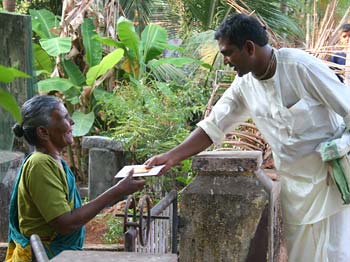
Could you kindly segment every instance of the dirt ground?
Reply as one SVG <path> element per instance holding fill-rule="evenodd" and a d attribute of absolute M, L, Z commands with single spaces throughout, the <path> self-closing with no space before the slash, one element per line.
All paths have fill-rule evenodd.
<path fill-rule="evenodd" d="M 115 214 L 119 214 L 124 213 L 125 203 L 125 201 L 122 201 L 109 208 L 106 208 L 101 211 L 100 214 L 86 224 L 86 231 L 85 244 L 106 244 L 103 240 L 103 235 L 108 232 L 109 228 L 107 224 L 107 220 L 114 216 Z"/>
<path fill-rule="evenodd" d="M 102 236 L 107 232 L 108 228 L 106 224 L 106 216 L 102 217 L 96 217 L 86 224 L 86 231 L 85 244 L 104 244 Z"/>

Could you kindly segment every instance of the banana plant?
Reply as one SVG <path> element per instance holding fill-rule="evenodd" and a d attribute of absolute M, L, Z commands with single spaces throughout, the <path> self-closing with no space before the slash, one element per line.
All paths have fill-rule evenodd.
<path fill-rule="evenodd" d="M 96 36 L 95 39 L 106 45 L 121 48 L 124 50 L 124 60 L 121 67 L 132 78 L 138 80 L 145 78 L 151 75 L 160 80 L 169 79 L 184 79 L 184 75 L 181 71 L 176 69 L 190 63 L 196 63 L 209 69 L 209 65 L 199 60 L 189 57 L 179 57 L 163 58 L 162 55 L 165 49 L 176 50 L 181 50 L 179 47 L 168 44 L 168 38 L 166 30 L 162 27 L 156 24 L 150 24 L 145 27 L 141 34 L 141 37 L 138 35 L 132 22 L 124 17 L 120 17 L 117 22 L 117 29 L 119 41 L 114 40 L 109 38 Z"/>
<path fill-rule="evenodd" d="M 91 19 L 86 18 L 81 27 L 81 32 L 84 48 L 85 55 L 84 60 L 87 63 L 82 66 L 89 68 L 85 76 L 80 67 L 72 58 L 68 58 L 67 54 L 72 50 L 72 42 L 70 37 L 60 37 L 57 35 L 60 31 L 59 26 L 59 18 L 47 10 L 29 10 L 32 17 L 32 29 L 40 39 L 38 44 L 34 44 L 34 58 L 37 74 L 44 73 L 49 77 L 55 69 L 53 61 L 59 61 L 58 70 L 60 73 L 60 77 L 54 77 L 45 79 L 38 82 L 38 88 L 39 92 L 45 92 L 58 91 L 64 94 L 66 104 L 68 109 L 76 123 L 73 127 L 73 136 L 82 136 L 87 134 L 93 125 L 95 118 L 90 101 L 85 101 L 84 106 L 79 106 L 80 98 L 88 89 L 91 94 L 93 90 L 97 85 L 96 80 L 104 74 L 116 64 L 122 56 L 123 49 L 117 50 L 111 53 L 102 60 L 102 46 L 98 41 L 93 39 L 96 33 Z"/>
<path fill-rule="evenodd" d="M 58 91 L 63 94 L 63 98 L 69 112 L 74 120 L 73 133 L 76 142 L 75 153 L 77 157 L 78 168 L 76 169 L 72 149 L 68 146 L 68 154 L 74 170 L 78 170 L 82 170 L 80 146 L 80 137 L 89 133 L 95 121 L 95 117 L 94 106 L 92 97 L 98 100 L 98 95 L 93 95 L 96 88 L 101 85 L 109 72 L 120 60 L 123 56 L 123 49 L 116 49 L 102 58 L 102 47 L 101 43 L 92 37 L 97 36 L 96 30 L 91 19 L 85 18 L 83 22 L 71 35 L 78 35 L 82 38 L 75 38 L 74 43 L 70 37 L 61 37 L 57 35 L 66 35 L 64 30 L 68 28 L 59 25 L 59 18 L 47 10 L 30 10 L 33 22 L 33 30 L 40 39 L 38 44 L 34 46 L 35 65 L 37 66 L 37 75 L 44 73 L 48 78 L 38 82 L 38 91 L 47 93 L 54 91 Z M 67 21 L 62 21 L 63 25 Z"/>

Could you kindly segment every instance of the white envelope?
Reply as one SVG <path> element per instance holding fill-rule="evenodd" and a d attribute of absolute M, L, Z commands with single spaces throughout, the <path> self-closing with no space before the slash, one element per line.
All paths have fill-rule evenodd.
<path fill-rule="evenodd" d="M 139 177 L 154 176 L 158 175 L 161 170 L 165 165 L 158 165 L 160 166 L 155 166 L 151 168 L 144 172 L 140 172 L 136 173 L 133 174 L 133 177 Z M 144 169 L 145 166 L 143 165 L 126 165 L 128 166 L 124 166 L 116 175 L 115 178 L 123 178 L 127 176 L 130 170 L 134 168 L 136 170 L 140 169 Z"/>

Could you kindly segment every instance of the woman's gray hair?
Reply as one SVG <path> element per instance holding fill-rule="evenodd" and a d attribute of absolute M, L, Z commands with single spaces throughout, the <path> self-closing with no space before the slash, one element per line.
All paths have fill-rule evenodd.
<path fill-rule="evenodd" d="M 36 134 L 36 128 L 41 126 L 44 127 L 48 127 L 51 117 L 52 112 L 56 109 L 61 102 L 60 100 L 53 96 L 41 95 L 43 96 L 35 96 L 25 102 L 21 108 L 22 116 L 23 119 L 21 124 L 17 124 L 13 127 L 13 131 L 16 136 L 20 137 L 24 136 L 27 142 L 32 145 L 36 145 L 38 141 Z"/>

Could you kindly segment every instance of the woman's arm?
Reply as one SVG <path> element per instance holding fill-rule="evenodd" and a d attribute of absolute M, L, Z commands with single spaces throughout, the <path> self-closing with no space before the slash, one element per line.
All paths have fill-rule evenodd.
<path fill-rule="evenodd" d="M 133 172 L 134 171 L 130 171 L 129 175 L 118 183 L 100 195 L 96 198 L 85 205 L 59 216 L 48 223 L 54 228 L 54 230 L 62 234 L 68 234 L 77 230 L 84 225 L 93 218 L 104 208 L 108 205 L 122 199 L 125 196 L 130 194 L 143 188 L 145 181 L 141 180 L 136 180 L 132 178 Z"/>

